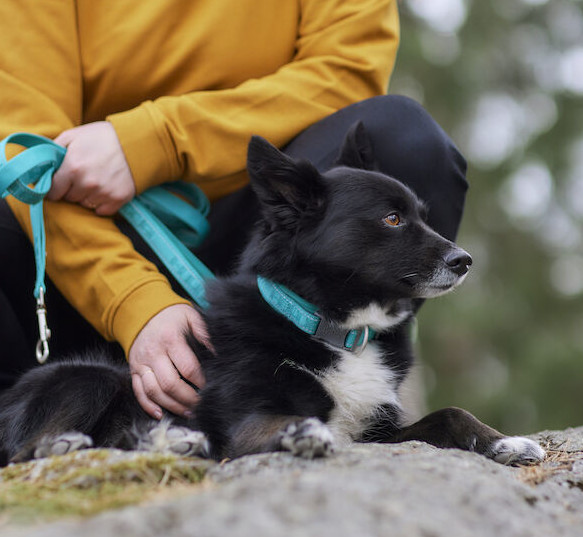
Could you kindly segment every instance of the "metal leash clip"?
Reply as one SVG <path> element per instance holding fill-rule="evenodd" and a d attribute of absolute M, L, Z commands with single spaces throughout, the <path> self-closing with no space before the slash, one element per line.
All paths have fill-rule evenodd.
<path fill-rule="evenodd" d="M 44 364 L 48 358 L 49 354 L 49 347 L 48 342 L 51 336 L 51 332 L 47 324 L 47 320 L 46 316 L 47 312 L 44 297 L 44 289 L 41 287 L 39 291 L 39 296 L 37 299 L 37 304 L 36 311 L 39 329 L 39 339 L 36 346 L 36 356 L 37 360 L 40 364 Z"/>

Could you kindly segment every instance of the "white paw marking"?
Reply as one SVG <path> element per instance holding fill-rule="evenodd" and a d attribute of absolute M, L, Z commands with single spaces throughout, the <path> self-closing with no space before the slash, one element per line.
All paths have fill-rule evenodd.
<path fill-rule="evenodd" d="M 326 425 L 316 418 L 308 418 L 304 420 L 291 423 L 282 430 L 280 434 L 280 445 L 282 449 L 290 452 L 295 456 L 311 459 L 317 457 L 323 457 L 331 455 L 334 451 L 334 438 L 331 432 Z"/>
<path fill-rule="evenodd" d="M 43 437 L 36 448 L 34 454 L 35 459 L 47 457 L 53 455 L 63 455 L 75 451 L 92 447 L 94 442 L 90 437 L 80 432 L 74 431 L 69 431 L 56 436 L 48 435 Z"/>
<path fill-rule="evenodd" d="M 200 431 L 194 431 L 185 427 L 172 426 L 168 429 L 166 435 L 168 442 L 168 447 L 170 451 L 176 454 L 184 456 L 194 456 L 199 455 L 208 456 L 210 452 L 210 446 L 206 435 Z"/>
<path fill-rule="evenodd" d="M 496 441 L 491 445 L 492 458 L 497 462 L 508 465 L 517 464 L 532 464 L 540 462 L 545 458 L 546 452 L 542 449 L 538 443 L 527 438 L 515 436 L 516 437 L 506 437 Z"/>
<path fill-rule="evenodd" d="M 172 425 L 169 421 L 163 421 L 158 424 L 148 431 L 147 435 L 141 436 L 138 445 L 138 449 L 146 451 L 165 453 L 170 453 L 182 456 L 199 456 L 208 457 L 210 453 L 210 445 L 205 434 L 199 431 L 195 431 L 185 427 Z"/>

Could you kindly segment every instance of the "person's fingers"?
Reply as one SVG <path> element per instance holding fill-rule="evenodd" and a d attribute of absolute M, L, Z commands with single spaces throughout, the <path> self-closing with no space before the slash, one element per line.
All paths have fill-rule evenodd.
<path fill-rule="evenodd" d="M 163 414 L 162 408 L 149 399 L 145 392 L 141 377 L 138 373 L 132 373 L 132 385 L 134 393 L 138 402 L 145 412 L 152 417 L 159 420 L 162 418 Z"/>
<path fill-rule="evenodd" d="M 121 207 L 135 196 L 136 191 L 131 172 L 115 130 L 111 124 L 105 121 L 101 121 L 83 125 L 64 131 L 55 138 L 55 142 L 67 148 L 63 161 L 53 177 L 53 183 L 47 198 L 52 201 L 64 200 L 73 203 L 78 203 L 102 216 L 115 214 Z"/>
<path fill-rule="evenodd" d="M 71 186 L 63 197 L 64 200 L 73 203 L 79 203 L 89 208 L 89 203 L 95 206 L 97 205 L 95 195 L 97 192 L 97 186 L 89 183 L 85 179 L 83 182 L 72 180 L 71 182 Z"/>
<path fill-rule="evenodd" d="M 197 340 L 203 345 L 213 351 L 212 343 L 204 320 L 199 312 L 192 307 L 191 310 L 187 312 L 186 319 L 188 327 Z"/>
<path fill-rule="evenodd" d="M 94 210 L 99 216 L 110 216 L 118 212 L 120 208 L 132 199 L 132 196 L 124 190 L 112 190 L 99 184 L 98 180 L 93 180 L 91 174 L 85 174 L 81 180 L 72 179 L 72 185 L 63 198 L 67 201 L 74 203 L 78 203 L 87 208 Z"/>
<path fill-rule="evenodd" d="M 60 169 L 54 174 L 51 187 L 46 197 L 52 201 L 57 201 L 64 198 L 72 187 L 73 179 L 67 172 L 65 163 L 63 162 Z"/>
<path fill-rule="evenodd" d="M 164 360 L 157 363 L 153 368 L 158 385 L 161 391 L 168 397 L 177 403 L 185 407 L 184 412 L 192 407 L 197 403 L 199 399 L 198 395 L 194 389 L 181 379 L 174 360 Z M 156 401 L 163 405 L 163 401 Z"/>
<path fill-rule="evenodd" d="M 96 202 L 89 199 L 85 199 L 81 201 L 80 200 L 79 204 L 84 207 L 97 213 L 101 206 L 101 202 Z"/>
<path fill-rule="evenodd" d="M 59 168 L 54 174 L 51 188 L 46 196 L 48 200 L 55 201 L 62 199 L 67 195 L 73 184 L 73 178 L 69 171 L 68 160 L 69 155 L 67 152 Z M 54 139 L 54 142 L 61 146 L 66 147 L 70 144 L 73 138 L 71 129 L 64 131 Z"/>
<path fill-rule="evenodd" d="M 198 403 L 199 397 L 192 385 L 201 388 L 204 384 L 204 376 L 196 356 L 184 339 L 184 329 L 188 326 L 192 327 L 202 321 L 201 315 L 189 305 L 177 304 L 166 308 L 150 319 L 142 329 L 134 341 L 128 354 L 128 359 L 132 374 L 137 374 L 140 378 L 140 382 L 135 384 L 143 389 L 141 404 L 144 398 L 176 414 L 188 416 L 190 410 Z"/>
<path fill-rule="evenodd" d="M 119 210 L 126 203 L 117 203 L 107 202 L 97 205 L 95 208 L 95 213 L 99 216 L 111 216 L 117 213 Z"/>
<path fill-rule="evenodd" d="M 64 147 L 67 147 L 69 144 L 73 139 L 73 129 L 67 129 L 61 133 L 53 140 L 55 143 Z"/>
<path fill-rule="evenodd" d="M 97 193 L 99 193 L 99 178 L 92 174 L 87 172 L 85 165 L 74 153 L 69 152 L 65 156 L 61 165 L 55 173 L 53 177 L 52 186 L 47 197 L 53 201 L 62 199 L 72 203 L 81 203 L 83 200 L 90 199 Z M 92 200 L 93 203 L 98 200 Z"/>
<path fill-rule="evenodd" d="M 183 416 L 185 415 L 189 416 L 191 413 L 191 408 L 181 403 L 164 392 L 158 380 L 158 377 L 152 369 L 147 368 L 141 373 L 137 373 L 139 374 L 142 386 L 147 399 L 174 414 Z M 179 381 L 183 384 L 188 387 L 183 381 Z M 192 390 L 196 394 L 197 393 Z"/>
<path fill-rule="evenodd" d="M 127 193 L 123 192 L 118 193 L 114 192 L 108 195 L 104 200 L 98 203 L 95 209 L 96 214 L 100 216 L 111 216 L 117 213 L 120 209 L 123 206 L 131 200 L 133 196 Z"/>
<path fill-rule="evenodd" d="M 186 341 L 179 341 L 173 350 L 171 360 L 180 376 L 195 385 L 197 388 L 202 389 L 205 384 L 205 378 L 200 364 L 193 352 L 191 348 L 187 345 Z"/>

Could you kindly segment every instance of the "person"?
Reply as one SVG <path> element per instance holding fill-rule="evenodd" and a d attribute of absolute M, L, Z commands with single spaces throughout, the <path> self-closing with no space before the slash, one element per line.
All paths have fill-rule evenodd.
<path fill-rule="evenodd" d="M 204 374 L 182 335 L 188 326 L 202 342 L 209 342 L 201 317 L 147 246 L 115 215 L 123 204 L 150 187 L 178 179 L 197 183 L 211 200 L 211 235 L 196 253 L 214 271 L 221 274 L 231 270 L 257 215 L 257 206 L 244 170 L 247 143 L 252 133 L 263 136 L 292 155 L 308 158 L 322 170 L 332 165 L 345 132 L 356 119 L 365 122 L 380 169 L 409 184 L 430 206 L 430 223 L 443 234 L 453 239 L 460 221 L 465 190 L 465 162 L 449 138 L 420 106 L 406 98 L 385 95 L 399 44 L 397 0 L 272 0 L 137 2 L 74 0 L 38 3 L 31 0 L 4 0 L 0 6 L 2 54 L 0 58 L 0 139 L 19 130 L 48 136 L 68 149 L 44 206 L 47 235 L 47 305 L 52 357 L 104 345 L 125 353 L 130 367 L 135 395 L 146 412 L 159 419 L 163 409 L 188 417 L 198 399 L 194 386 L 204 387 Z M 0 203 L 0 353 L 0 388 L 10 386 L 21 371 L 33 366 L 37 328 L 32 294 L 34 271 L 27 206 L 10 197 Z"/>

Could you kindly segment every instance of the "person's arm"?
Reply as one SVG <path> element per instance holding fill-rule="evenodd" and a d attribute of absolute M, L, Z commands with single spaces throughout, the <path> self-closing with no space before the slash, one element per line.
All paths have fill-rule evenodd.
<path fill-rule="evenodd" d="M 65 296 L 107 339 L 119 341 L 127 351 L 138 332 L 152 316 L 170 305 L 187 302 L 172 292 L 168 283 L 152 264 L 135 252 L 131 243 L 110 219 L 96 217 L 93 213 L 75 205 L 47 201 L 44 208 L 47 232 L 47 272 Z M 0 138 L 15 132 L 25 131 L 52 137 L 80 123 L 82 107 L 82 82 L 74 1 L 39 3 L 34 0 L 5 0 L 0 3 L 0 48 Z M 30 234 L 29 207 L 8 196 L 7 201 L 21 225 Z"/>
<path fill-rule="evenodd" d="M 46 201 L 44 207 L 47 238 L 47 272 L 67 299 L 108 339 L 119 341 L 128 355 L 138 333 L 143 334 L 134 350 L 133 376 L 155 369 L 152 354 L 167 354 L 164 344 L 177 350 L 169 350 L 184 377 L 199 385 L 205 383 L 196 358 L 183 343 L 182 330 L 188 325 L 200 333 L 204 333 L 204 327 L 198 326 L 199 316 L 187 301 L 175 294 L 167 281 L 152 264 L 136 253 L 130 241 L 120 232 L 111 219 L 98 217 L 93 213 L 76 205 Z M 34 0 L 3 0 L 0 4 L 0 45 L 3 51 L 0 57 L 0 139 L 14 132 L 29 132 L 54 137 L 80 123 L 82 107 L 82 88 L 74 1 L 39 3 Z M 146 385 L 136 395 L 145 409 L 153 415 L 159 415 L 160 407 L 150 399 L 153 392 L 159 393 L 158 400 L 177 413 L 182 413 L 196 401 L 196 392 L 184 383 L 167 386 L 177 376 L 176 369 L 168 367 L 169 360 L 155 360 L 163 372 L 159 375 L 169 396 L 146 375 Z M 8 196 L 7 201 L 22 227 L 31 235 L 28 206 Z M 151 331 L 157 332 L 171 323 L 174 331 L 166 329 L 165 341 L 152 343 Z M 48 320 L 50 325 L 51 297 L 47 296 Z M 143 329 L 149 322 L 151 329 Z"/>
<path fill-rule="evenodd" d="M 197 181 L 212 197 L 221 194 L 233 184 L 235 175 L 243 171 L 248 141 L 252 133 L 262 135 L 280 147 L 310 125 L 339 109 L 355 102 L 386 92 L 398 45 L 398 16 L 396 0 L 303 0 L 293 61 L 268 76 L 249 80 L 234 88 L 215 91 L 199 91 L 180 96 L 162 97 L 153 101 L 148 101 L 131 110 L 111 115 L 107 118 L 115 128 L 133 176 L 138 193 L 169 178 Z"/>
<path fill-rule="evenodd" d="M 26 131 L 53 137 L 62 131 L 79 124 L 81 117 L 82 88 L 74 0 L 54 2 L 50 5 L 32 0 L 3 0 L 0 4 L 0 46 L 2 51 L 0 55 L 0 134 L 2 138 L 16 131 Z"/>
<path fill-rule="evenodd" d="M 233 88 L 208 91 L 197 91 L 178 96 L 169 96 L 146 102 L 135 108 L 107 116 L 115 131 L 104 122 L 92 123 L 62 133 L 58 140 L 69 148 L 69 153 L 55 179 L 56 184 L 49 198 L 63 199 L 97 209 L 98 215 L 114 214 L 135 191 L 139 193 L 150 187 L 170 179 L 196 181 L 212 199 L 233 191 L 247 182 L 244 167 L 247 143 L 251 134 L 259 134 L 281 146 L 314 122 L 351 103 L 386 92 L 390 74 L 394 65 L 399 37 L 398 14 L 396 0 L 305 0 L 302 4 L 294 57 L 291 62 L 269 75 L 250 79 Z M 275 27 L 270 38 L 279 38 Z M 236 48 L 237 42 L 224 44 Z M 241 37 L 225 35 L 225 39 Z M 123 155 L 114 151 L 123 148 Z"/>

